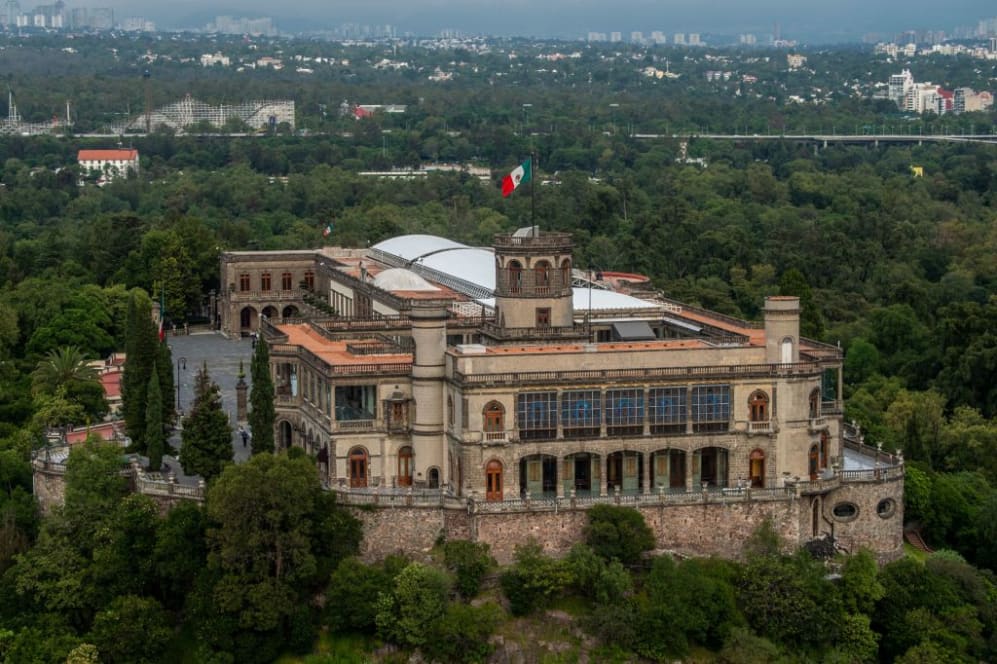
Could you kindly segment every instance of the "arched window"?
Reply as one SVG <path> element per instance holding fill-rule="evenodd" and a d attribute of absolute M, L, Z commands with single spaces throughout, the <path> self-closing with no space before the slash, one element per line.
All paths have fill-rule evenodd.
<path fill-rule="evenodd" d="M 753 488 L 763 488 L 765 475 L 765 455 L 763 450 L 759 449 L 755 449 L 750 453 L 749 460 L 749 468 L 750 486 Z"/>
<path fill-rule="evenodd" d="M 809 455 L 808 472 L 810 481 L 814 481 L 818 479 L 819 467 L 819 454 L 817 445 L 813 445 L 810 450 Z"/>
<path fill-rule="evenodd" d="M 828 467 L 829 459 L 829 436 L 827 431 L 822 431 L 820 438 L 820 467 L 823 469 Z"/>
<path fill-rule="evenodd" d="M 487 404 L 483 410 L 483 427 L 486 439 L 501 438 L 505 433 L 505 429 L 504 420 L 505 410 L 501 403 L 496 401 L 492 401 Z"/>
<path fill-rule="evenodd" d="M 489 461 L 486 467 L 486 500 L 491 501 L 501 501 L 503 498 L 503 467 L 501 462 L 493 459 Z"/>
<path fill-rule="evenodd" d="M 811 393 L 809 399 L 809 414 L 810 419 L 816 419 L 820 417 L 821 409 L 821 393 L 819 389 L 814 389 Z"/>
<path fill-rule="evenodd" d="M 511 260 L 508 264 L 509 293 L 520 293 L 522 286 L 522 264 L 515 260 Z"/>
<path fill-rule="evenodd" d="M 447 417 L 448 425 L 453 429 L 455 422 L 455 412 L 453 399 L 451 395 L 448 395 L 447 400 Z"/>
<path fill-rule="evenodd" d="M 769 400 L 766 394 L 760 391 L 755 391 L 749 400 L 750 421 L 755 422 L 765 422 L 769 421 Z"/>
<path fill-rule="evenodd" d="M 541 294 L 549 292 L 550 287 L 551 265 L 548 261 L 542 260 L 536 264 L 534 270 L 535 286 L 536 292 Z"/>
<path fill-rule="evenodd" d="M 362 448 L 355 448 L 349 452 L 348 463 L 349 479 L 351 488 L 362 488 L 367 486 L 368 458 L 366 450 Z"/>
<path fill-rule="evenodd" d="M 566 258 L 561 261 L 561 281 L 560 288 L 565 288 L 571 285 L 571 259 Z"/>
<path fill-rule="evenodd" d="M 405 446 L 400 449 L 398 453 L 398 462 L 397 485 L 403 487 L 407 487 L 412 485 L 413 464 L 413 451 L 411 446 Z"/>
<path fill-rule="evenodd" d="M 434 489 L 438 489 L 440 486 L 440 472 L 438 468 L 434 467 L 428 470 L 428 488 Z"/>
<path fill-rule="evenodd" d="M 792 338 L 785 338 L 781 343 L 781 363 L 786 364 L 793 362 L 794 353 L 793 342 Z"/>

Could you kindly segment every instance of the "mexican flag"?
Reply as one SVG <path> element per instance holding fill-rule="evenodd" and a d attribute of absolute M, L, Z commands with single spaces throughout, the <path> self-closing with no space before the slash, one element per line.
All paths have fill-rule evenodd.
<path fill-rule="evenodd" d="M 507 197 L 517 188 L 522 184 L 529 182 L 531 180 L 532 172 L 531 158 L 529 158 L 502 179 L 502 193 L 503 197 Z"/>
<path fill-rule="evenodd" d="M 323 230 L 323 234 L 322 232 L 323 237 L 327 237 L 330 236 L 333 231 L 333 224 L 331 221 Z"/>

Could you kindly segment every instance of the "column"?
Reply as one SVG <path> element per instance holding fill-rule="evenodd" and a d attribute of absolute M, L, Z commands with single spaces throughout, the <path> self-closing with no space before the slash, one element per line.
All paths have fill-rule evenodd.
<path fill-rule="evenodd" d="M 607 464 L 608 454 L 604 453 L 600 455 L 600 485 L 599 494 L 602 498 L 608 495 L 607 484 Z"/>
<path fill-rule="evenodd" d="M 564 484 L 566 474 L 564 471 L 565 457 L 557 457 L 556 468 L 556 475 L 555 479 L 556 495 L 559 499 L 565 497 Z"/>
<path fill-rule="evenodd" d="M 641 492 L 644 494 L 650 494 L 651 460 L 651 452 L 643 452 L 643 472 L 641 476 Z"/>
<path fill-rule="evenodd" d="M 685 478 L 686 487 L 687 491 L 691 491 L 697 487 L 693 487 L 693 462 L 694 452 L 691 450 L 687 450 L 685 457 L 685 463 L 686 467 Z"/>

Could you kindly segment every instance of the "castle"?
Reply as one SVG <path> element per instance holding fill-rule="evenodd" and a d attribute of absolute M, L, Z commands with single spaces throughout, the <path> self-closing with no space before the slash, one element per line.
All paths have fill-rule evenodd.
<path fill-rule="evenodd" d="M 278 448 L 300 446 L 317 458 L 323 479 L 347 503 L 381 508 L 359 511 L 367 529 L 364 547 L 368 557 L 429 547 L 441 535 L 487 541 L 500 561 L 509 559 L 514 546 L 533 536 L 550 552 L 562 553 L 580 538 L 587 506 L 604 501 L 633 506 L 644 514 L 661 548 L 736 557 L 751 530 L 767 518 L 793 546 L 830 534 L 842 549 L 870 548 L 882 561 L 902 555 L 903 460 L 868 449 L 842 418 L 842 354 L 839 348 L 800 337 L 800 303 L 796 297 L 766 297 L 761 325 L 678 303 L 646 290 L 646 278 L 574 265 L 571 235 L 528 228 L 495 237 L 493 248 L 475 248 L 430 235 L 394 237 L 367 249 L 327 248 L 301 251 L 225 252 L 221 258 L 222 291 L 217 304 L 220 328 L 227 335 L 258 333 L 268 342 L 276 395 Z"/>

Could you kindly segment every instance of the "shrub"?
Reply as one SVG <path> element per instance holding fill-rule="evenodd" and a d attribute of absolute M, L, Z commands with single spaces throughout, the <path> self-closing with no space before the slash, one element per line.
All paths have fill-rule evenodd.
<path fill-rule="evenodd" d="M 633 583 L 630 574 L 619 561 L 614 560 L 607 564 L 602 558 L 598 557 L 590 547 L 584 544 L 577 544 L 571 550 L 565 560 L 566 567 L 572 578 L 572 584 L 576 592 L 601 604 L 617 602 L 632 590 Z"/>
<path fill-rule="evenodd" d="M 494 648 L 489 642 L 489 638 L 500 620 L 502 612 L 498 606 L 491 604 L 475 607 L 458 603 L 449 605 L 444 616 L 435 625 L 431 631 L 431 638 L 427 640 L 423 649 L 431 660 L 443 662 L 485 662 Z"/>
<path fill-rule="evenodd" d="M 343 560 L 333 573 L 327 586 L 324 616 L 326 622 L 332 630 L 340 632 L 364 632 L 373 633 L 376 628 L 377 602 L 379 594 L 392 592 L 394 578 L 380 565 L 366 565 L 356 558 L 351 557 Z"/>
<path fill-rule="evenodd" d="M 571 581 L 571 575 L 565 563 L 553 559 L 543 554 L 540 548 L 535 542 L 517 547 L 515 552 L 516 564 L 501 575 L 501 586 L 510 604 L 510 608 L 513 614 L 519 616 L 525 615 L 534 610 L 546 606 L 552 596 L 562 591 Z"/>
<path fill-rule="evenodd" d="M 596 554 L 607 560 L 616 559 L 625 565 L 634 564 L 639 560 L 642 553 L 653 548 L 655 543 L 653 534 L 640 513 L 631 508 L 608 505 L 596 505 L 588 511 L 589 523 L 585 530 L 586 542 Z"/>
<path fill-rule="evenodd" d="M 450 580 L 443 571 L 417 563 L 411 563 L 397 576 L 392 593 L 380 593 L 377 605 L 376 623 L 379 634 L 384 638 L 403 646 L 420 647 L 426 643 L 432 630 L 445 613 L 450 589 Z"/>
<path fill-rule="evenodd" d="M 444 564 L 456 576 L 456 588 L 465 600 L 469 600 L 478 594 L 483 577 L 496 565 L 495 561 L 489 554 L 489 546 L 484 543 L 476 543 L 465 540 L 454 540 L 443 543 Z"/>

